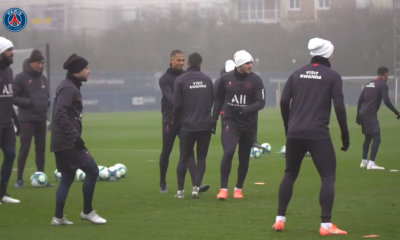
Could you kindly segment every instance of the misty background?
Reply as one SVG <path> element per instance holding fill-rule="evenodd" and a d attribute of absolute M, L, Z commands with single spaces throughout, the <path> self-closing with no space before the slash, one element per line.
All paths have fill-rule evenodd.
<path fill-rule="evenodd" d="M 345 102 L 349 105 L 356 105 L 362 86 L 371 80 L 379 66 L 387 66 L 393 75 L 394 68 L 394 24 L 393 1 L 381 0 L 199 0 L 149 0 L 145 1 L 131 0 L 98 1 L 90 0 L 38 0 L 34 1 L 22 0 L 0 0 L 0 12 L 12 7 L 18 7 L 25 11 L 29 20 L 27 26 L 23 31 L 14 34 L 0 27 L 0 35 L 12 40 L 16 49 L 26 49 L 37 48 L 45 54 L 45 43 L 50 45 L 49 57 L 51 87 L 53 91 L 57 83 L 66 77 L 61 65 L 74 52 L 88 59 L 91 71 L 90 81 L 82 88 L 86 111 L 123 111 L 160 109 L 161 94 L 158 85 L 158 79 L 169 66 L 169 55 L 172 50 L 179 49 L 184 51 L 186 58 L 190 53 L 197 52 L 203 56 L 202 70 L 215 80 L 227 59 L 233 59 L 234 52 L 245 49 L 255 58 L 254 71 L 262 76 L 266 90 L 266 107 L 276 107 L 285 81 L 291 72 L 309 62 L 311 58 L 307 46 L 309 39 L 319 37 L 330 40 L 335 47 L 332 67 L 343 76 L 344 82 Z M 389 86 L 392 101 L 397 102 L 397 86 L 394 79 L 390 79 Z M 32 24 L 32 18 L 51 18 L 51 24 Z M 16 57 L 23 59 L 30 55 L 16 52 Z M 17 59 L 15 65 L 22 63 Z"/>

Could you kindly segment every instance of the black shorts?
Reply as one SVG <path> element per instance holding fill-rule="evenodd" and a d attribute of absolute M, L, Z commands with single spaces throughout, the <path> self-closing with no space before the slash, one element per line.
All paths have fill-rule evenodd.
<path fill-rule="evenodd" d="M 70 148 L 72 149 L 63 150 L 54 152 L 56 161 L 56 164 L 58 172 L 65 173 L 74 173 L 75 175 L 76 170 L 81 167 L 94 160 L 89 152 L 86 148 L 81 150 L 78 150 L 74 148 Z"/>
<path fill-rule="evenodd" d="M 6 146 L 7 145 L 11 145 L 15 146 L 16 144 L 16 139 L 15 130 L 13 126 L 5 128 L 0 128 L 0 147 Z"/>
<path fill-rule="evenodd" d="M 380 133 L 380 128 L 379 121 L 377 117 L 378 116 L 368 114 L 366 113 L 360 113 L 360 117 L 362 129 L 362 133 L 365 134 L 369 134 Z"/>

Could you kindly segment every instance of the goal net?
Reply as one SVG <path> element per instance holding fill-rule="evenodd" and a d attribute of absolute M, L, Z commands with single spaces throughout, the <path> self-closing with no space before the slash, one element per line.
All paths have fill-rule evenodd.
<path fill-rule="evenodd" d="M 343 89 L 345 104 L 348 106 L 357 106 L 358 100 L 361 92 L 367 83 L 377 78 L 377 76 L 345 76 L 347 77 L 342 77 L 343 81 Z M 398 80 L 392 76 L 390 76 L 387 82 L 389 89 L 389 96 L 391 101 L 394 105 L 398 105 L 398 95 L 399 91 L 398 86 Z"/>
<path fill-rule="evenodd" d="M 343 82 L 343 87 L 344 101 L 346 106 L 357 106 L 360 95 L 363 89 L 367 83 L 377 78 L 377 76 L 342 76 Z M 389 90 L 389 97 L 391 101 L 395 106 L 399 104 L 398 98 L 400 91 L 398 84 L 398 78 L 390 76 L 387 82 Z M 286 81 L 286 79 L 281 79 L 275 83 L 277 83 L 276 92 L 276 107 L 279 108 L 279 103 L 281 94 Z"/>
<path fill-rule="evenodd" d="M 40 46 L 31 48 L 18 49 L 14 49 L 14 56 L 13 63 L 10 67 L 13 71 L 14 77 L 23 71 L 23 65 L 25 61 L 29 58 L 33 50 L 39 50 L 42 54 L 45 59 L 45 62 L 43 71 L 43 75 L 46 76 L 49 82 L 49 87 L 50 85 L 50 80 L 48 76 L 48 69 L 49 63 L 47 58 L 46 60 L 46 56 L 48 56 L 46 45 L 42 45 L 44 46 Z M 15 110 L 18 114 L 18 109 L 15 105 L 14 108 Z M 50 115 L 50 111 L 48 111 L 48 116 Z"/>
<path fill-rule="evenodd" d="M 25 60 L 29 58 L 33 50 L 35 49 L 39 50 L 42 54 L 44 58 L 46 58 L 46 48 L 44 45 L 43 47 L 33 48 L 18 49 L 14 49 L 14 61 L 12 65 L 10 66 L 13 71 L 14 76 L 23 71 L 23 64 Z M 45 64 L 43 71 L 43 75 L 47 77 L 47 68 L 48 64 L 47 63 L 47 59 L 45 59 Z"/>

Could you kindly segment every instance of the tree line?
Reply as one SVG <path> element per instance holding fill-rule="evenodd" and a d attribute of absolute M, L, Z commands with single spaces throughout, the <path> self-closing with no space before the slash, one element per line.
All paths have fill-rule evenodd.
<path fill-rule="evenodd" d="M 19 33 L 4 32 L 4 36 L 14 41 L 16 48 L 28 48 L 42 46 L 46 43 L 50 43 L 51 49 L 50 54 L 52 71 L 62 70 L 63 63 L 68 56 L 74 52 L 88 58 L 92 70 L 107 71 L 163 71 L 168 67 L 170 51 L 176 49 L 183 50 L 187 56 L 193 52 L 199 52 L 203 57 L 203 68 L 207 71 L 220 71 L 227 59 L 232 59 L 235 52 L 244 49 L 251 53 L 255 59 L 260 59 L 255 70 L 273 72 L 290 72 L 308 62 L 310 57 L 307 47 L 308 40 L 313 37 L 319 37 L 331 40 L 335 47 L 334 60 L 331 66 L 343 75 L 351 76 L 362 75 L 375 75 L 376 68 L 383 65 L 393 69 L 394 47 L 393 32 L 394 26 L 392 9 L 347 9 L 330 10 L 318 20 L 299 24 L 289 24 L 241 23 L 229 15 L 205 18 L 193 14 L 189 16 L 177 11 L 172 13 L 169 17 L 153 16 L 130 22 L 117 22 L 113 28 L 108 30 L 85 29 L 68 32 L 56 31 L 37 31 L 26 29 Z"/>

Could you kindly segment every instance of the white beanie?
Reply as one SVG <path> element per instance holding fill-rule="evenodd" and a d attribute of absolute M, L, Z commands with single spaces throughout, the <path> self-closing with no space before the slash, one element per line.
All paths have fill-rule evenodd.
<path fill-rule="evenodd" d="M 225 72 L 229 72 L 235 69 L 235 62 L 232 60 L 227 60 L 225 64 Z"/>
<path fill-rule="evenodd" d="M 308 44 L 308 48 L 310 51 L 311 56 L 320 56 L 325 58 L 329 58 L 332 54 L 334 50 L 334 46 L 333 45 L 330 41 L 319 38 L 313 38 L 312 40 L 311 38 Z"/>
<path fill-rule="evenodd" d="M 253 59 L 251 55 L 247 52 L 244 50 L 240 50 L 242 51 L 237 51 L 234 56 L 234 59 L 236 67 L 239 67 L 248 62 L 253 62 Z"/>
<path fill-rule="evenodd" d="M 13 47 L 13 43 L 9 40 L 3 37 L 0 37 L 0 54 L 1 54 L 10 48 Z"/>

